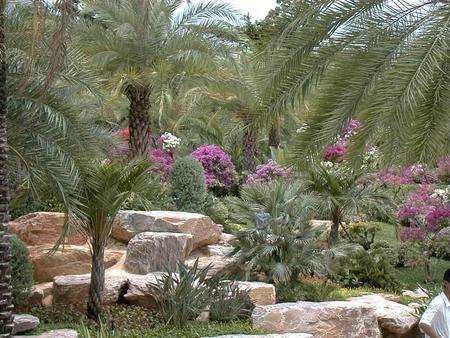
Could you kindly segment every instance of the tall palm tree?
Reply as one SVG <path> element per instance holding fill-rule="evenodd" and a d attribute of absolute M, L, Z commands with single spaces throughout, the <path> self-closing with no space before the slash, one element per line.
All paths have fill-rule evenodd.
<path fill-rule="evenodd" d="M 203 86 L 198 88 L 197 94 L 202 94 L 211 102 L 213 107 L 219 109 L 227 114 L 232 113 L 242 125 L 243 132 L 242 137 L 243 169 L 253 171 L 256 167 L 257 144 L 259 131 L 264 124 L 259 118 L 260 115 L 265 108 L 263 94 L 263 89 L 262 85 L 256 78 L 258 71 L 258 65 L 247 56 L 242 54 L 235 60 L 224 63 L 218 71 L 208 76 L 203 76 L 201 80 Z"/>
<path fill-rule="evenodd" d="M 77 193 L 79 202 L 78 206 L 68 211 L 68 222 L 65 227 L 67 232 L 71 226 L 80 231 L 87 237 L 90 246 L 92 258 L 91 279 L 87 309 L 88 317 L 99 322 L 102 309 L 102 295 L 104 287 L 105 270 L 104 265 L 104 251 L 112 228 L 112 224 L 118 212 L 127 200 L 132 196 L 135 200 L 141 197 L 144 204 L 151 185 L 151 174 L 148 163 L 143 161 L 139 162 L 132 161 L 125 165 L 120 163 L 95 163 L 83 170 Z"/>
<path fill-rule="evenodd" d="M 299 134 L 291 150 L 297 162 L 321 151 L 330 140 L 342 131 L 349 117 L 356 117 L 364 123 L 355 141 L 351 152 L 357 160 L 368 144 L 379 144 L 386 162 L 410 162 L 415 161 L 432 162 L 450 150 L 449 138 L 450 120 L 449 108 L 450 86 L 449 66 L 450 56 L 450 6 L 448 1 L 422 1 L 416 2 L 373 0 L 325 0 L 316 2 L 302 1 L 307 4 L 305 9 L 294 17 L 273 46 L 270 73 L 270 87 L 274 92 L 272 103 L 274 107 L 285 107 L 305 99 L 313 88 L 318 85 L 317 94 L 311 107 L 312 114 L 307 120 L 309 127 L 305 133 Z"/>
<path fill-rule="evenodd" d="M 386 218 L 392 216 L 393 204 L 387 195 L 380 191 L 379 187 L 369 183 L 368 177 L 360 172 L 353 171 L 351 168 L 347 168 L 342 164 L 336 164 L 330 167 L 321 165 L 311 166 L 303 179 L 303 189 L 308 192 L 313 193 L 318 202 L 318 214 L 315 216 L 321 216 L 332 221 L 328 242 L 330 247 L 334 246 L 338 240 L 340 227 L 346 222 L 352 221 L 356 217 L 381 217 Z"/>
<path fill-rule="evenodd" d="M 189 3 L 182 8 L 183 0 L 106 0 L 102 1 L 88 0 L 85 11 L 93 13 L 93 20 L 85 25 L 80 34 L 80 45 L 92 56 L 93 60 L 110 78 L 110 82 L 117 92 L 123 93 L 129 101 L 130 156 L 135 157 L 147 154 L 150 140 L 151 124 L 150 110 L 152 93 L 162 73 L 175 74 L 204 67 L 211 67 L 217 56 L 230 50 L 230 42 L 234 42 L 237 38 L 229 22 L 236 22 L 235 12 L 226 5 L 217 2 L 197 3 Z"/>
<path fill-rule="evenodd" d="M 7 136 L 6 132 L 7 104 L 6 81 L 6 72 L 7 70 L 5 38 L 5 18 L 6 0 L 0 0 L 0 337 L 11 337 L 13 327 L 12 318 L 13 320 L 12 311 L 13 307 L 12 302 L 12 296 L 10 283 L 11 279 L 11 269 L 10 262 L 11 256 L 10 235 L 8 235 L 9 209 L 8 211 L 9 193 L 7 166 Z"/>

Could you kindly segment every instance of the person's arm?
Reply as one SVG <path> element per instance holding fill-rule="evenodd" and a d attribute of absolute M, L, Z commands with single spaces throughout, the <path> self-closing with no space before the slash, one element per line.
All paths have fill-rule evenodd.
<path fill-rule="evenodd" d="M 431 325 L 434 318 L 436 314 L 440 309 L 440 303 L 438 298 L 435 298 L 428 306 L 428 307 L 422 316 L 422 317 L 419 323 L 419 328 L 426 334 L 431 338 L 446 338 L 444 337 L 440 337 L 440 336 Z"/>
<path fill-rule="evenodd" d="M 419 326 L 423 333 L 427 334 L 430 338 L 441 338 L 432 327 L 428 324 L 424 323 L 420 323 Z"/>

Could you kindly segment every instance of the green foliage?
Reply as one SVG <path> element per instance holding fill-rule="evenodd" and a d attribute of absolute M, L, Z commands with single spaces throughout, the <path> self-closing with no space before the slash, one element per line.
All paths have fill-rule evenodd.
<path fill-rule="evenodd" d="M 229 218 L 229 211 L 225 203 L 219 198 L 212 197 L 212 201 L 210 203 L 205 209 L 205 214 L 211 218 L 216 224 L 220 224 L 225 225 L 227 222 Z"/>
<path fill-rule="evenodd" d="M 12 249 L 11 268 L 12 272 L 11 277 L 11 282 L 13 298 L 13 303 L 16 305 L 21 305 L 27 302 L 31 294 L 31 290 L 33 283 L 33 275 L 32 266 L 28 250 L 24 242 L 14 235 L 11 238 L 11 251 Z"/>
<path fill-rule="evenodd" d="M 158 312 L 165 323 L 180 328 L 186 326 L 189 321 L 194 320 L 204 311 L 209 311 L 212 320 L 221 321 L 227 321 L 237 319 L 250 314 L 249 309 L 250 303 L 248 297 L 235 285 L 232 282 L 222 281 L 220 276 L 216 276 L 209 278 L 208 274 L 211 268 L 210 264 L 201 270 L 198 266 L 198 258 L 191 269 L 182 262 L 178 262 L 178 273 L 168 272 L 163 274 L 156 283 L 152 283 L 148 286 L 153 289 L 158 308 Z"/>
<path fill-rule="evenodd" d="M 398 289 L 399 283 L 395 276 L 395 271 L 387 252 L 382 248 L 377 248 L 366 250 L 362 247 L 358 245 L 353 245 L 343 248 L 346 254 L 329 258 L 328 262 L 329 276 L 333 281 L 337 282 L 346 287 L 356 287 L 363 286 L 393 290 Z"/>
<path fill-rule="evenodd" d="M 298 282 L 290 284 L 285 284 L 278 285 L 276 290 L 277 296 L 279 302 L 295 302 L 301 300 L 319 302 L 330 300 L 332 293 L 338 289 L 338 286 L 332 283 L 325 281 L 319 281 L 317 282 Z"/>
<path fill-rule="evenodd" d="M 344 230 L 344 235 L 352 242 L 360 245 L 364 247 L 364 249 L 369 250 L 371 246 L 374 242 L 376 234 L 381 230 L 381 226 L 377 223 L 367 222 L 352 222 L 346 228 L 347 232 L 346 234 Z"/>
<path fill-rule="evenodd" d="M 204 175 L 204 170 L 200 162 L 190 156 L 188 156 L 176 160 L 173 166 L 171 176 L 171 195 L 178 209 L 179 210 L 186 211 L 201 212 L 203 209 L 206 202 L 207 194 L 207 188 Z"/>

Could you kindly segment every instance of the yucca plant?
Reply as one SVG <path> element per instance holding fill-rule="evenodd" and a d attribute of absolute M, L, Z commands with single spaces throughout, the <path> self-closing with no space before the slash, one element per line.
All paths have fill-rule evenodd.
<path fill-rule="evenodd" d="M 79 43 L 108 78 L 111 85 L 115 92 L 124 94 L 129 102 L 130 156 L 134 157 L 147 154 L 150 140 L 151 122 L 150 101 L 153 90 L 166 80 L 184 72 L 196 72 L 202 69 L 212 69 L 216 56 L 225 54 L 230 48 L 230 43 L 238 39 L 229 23 L 236 22 L 235 12 L 227 5 L 219 2 L 189 3 L 182 9 L 183 0 L 119 0 L 90 0 L 85 2 L 84 13 L 88 13 L 93 18 L 80 28 Z"/>
<path fill-rule="evenodd" d="M 104 251 L 112 229 L 112 225 L 116 215 L 127 200 L 131 197 L 145 196 L 152 174 L 146 161 L 132 161 L 126 164 L 112 162 L 94 163 L 84 169 L 77 190 L 77 199 L 79 203 L 67 211 L 68 222 L 66 225 L 64 235 L 72 228 L 79 231 L 86 236 L 91 250 L 92 260 L 91 278 L 87 308 L 87 316 L 99 323 L 102 310 L 102 296 L 104 285 Z"/>

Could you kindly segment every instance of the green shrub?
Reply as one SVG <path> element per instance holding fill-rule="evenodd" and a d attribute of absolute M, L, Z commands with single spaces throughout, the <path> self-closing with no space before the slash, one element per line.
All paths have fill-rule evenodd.
<path fill-rule="evenodd" d="M 329 278 L 334 281 L 339 283 L 344 286 L 349 287 L 358 287 L 362 286 L 386 289 L 391 290 L 395 290 L 400 286 L 395 276 L 395 271 L 389 257 L 389 253 L 380 248 L 365 250 L 360 245 L 356 245 L 352 248 L 348 247 L 344 255 L 340 255 L 332 258 L 328 265 L 329 271 Z"/>
<path fill-rule="evenodd" d="M 183 211 L 202 212 L 207 198 L 207 188 L 204 175 L 204 170 L 200 162 L 193 158 L 188 156 L 176 160 L 173 166 L 171 176 L 171 195 L 177 208 Z"/>
<path fill-rule="evenodd" d="M 221 281 L 220 278 L 215 278 L 216 282 L 212 278 L 209 282 L 209 287 L 211 294 L 211 302 L 209 306 L 210 319 L 214 321 L 230 321 L 245 317 L 249 317 L 253 307 L 247 293 L 241 291 L 237 285 L 229 281 Z"/>
<path fill-rule="evenodd" d="M 337 285 L 325 281 L 319 282 L 301 282 L 277 285 L 276 291 L 279 302 L 295 302 L 301 300 L 319 302 L 330 300 L 332 294 L 338 289 Z"/>
<path fill-rule="evenodd" d="M 211 196 L 211 201 L 207 207 L 205 209 L 205 214 L 211 218 L 216 224 L 220 224 L 224 225 L 228 221 L 229 215 L 229 211 L 227 207 L 223 201 L 221 199 Z"/>
<path fill-rule="evenodd" d="M 371 246 L 374 242 L 376 234 L 381 230 L 381 225 L 377 223 L 369 222 L 352 222 L 347 227 L 348 234 L 343 234 L 352 242 L 360 245 L 364 247 L 364 249 L 369 250 Z"/>
<path fill-rule="evenodd" d="M 11 280 L 13 299 L 14 305 L 20 305 L 26 303 L 30 296 L 31 290 L 33 283 L 33 272 L 28 250 L 25 244 L 17 237 L 13 235 L 11 239 L 12 258 L 11 261 L 12 271 Z"/>

